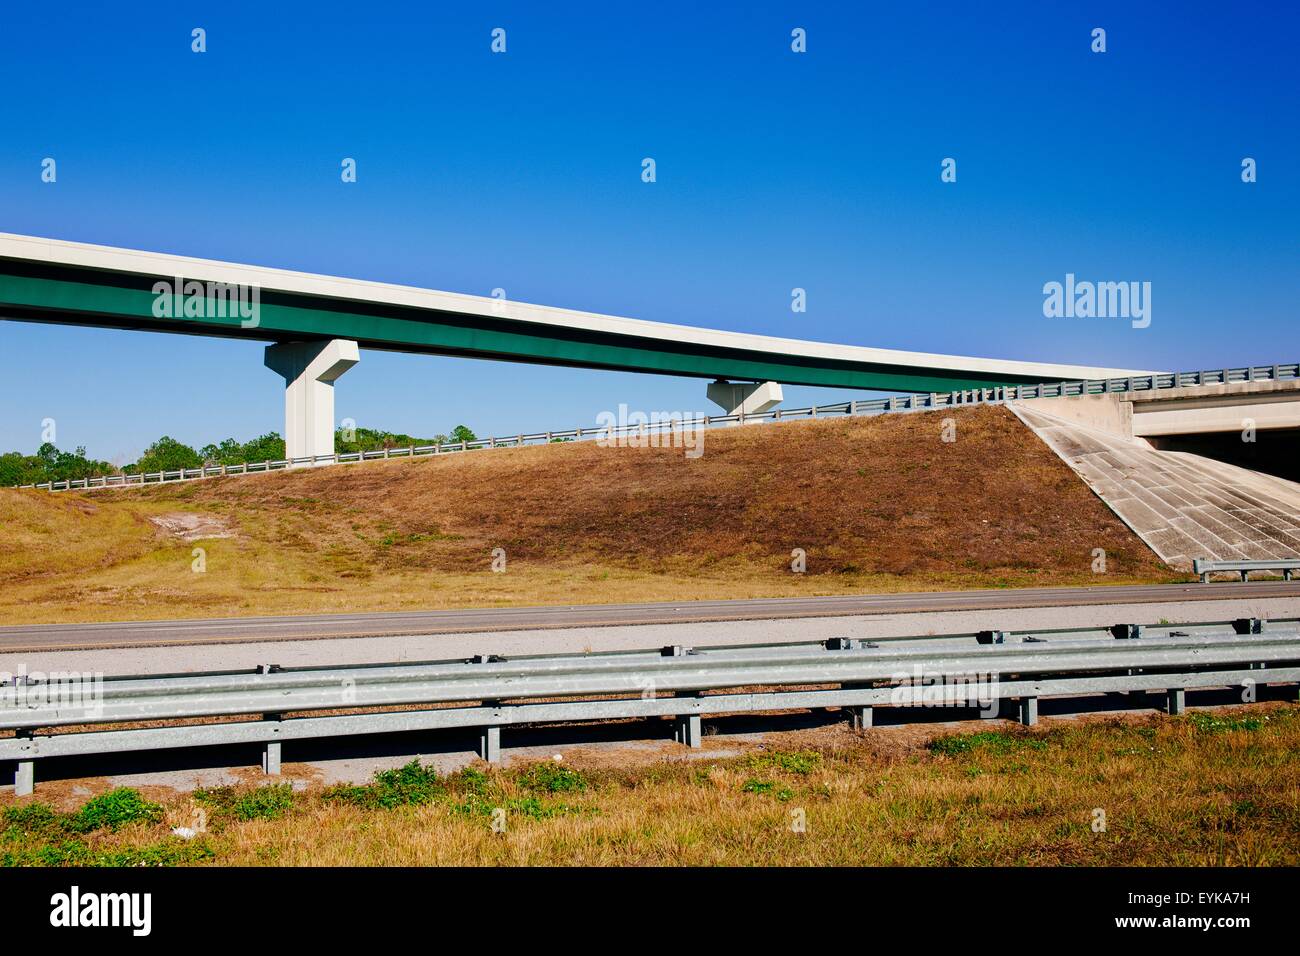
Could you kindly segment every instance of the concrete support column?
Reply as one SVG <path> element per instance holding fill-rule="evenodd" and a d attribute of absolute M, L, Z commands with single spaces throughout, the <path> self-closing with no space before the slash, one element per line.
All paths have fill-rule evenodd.
<path fill-rule="evenodd" d="M 773 408 L 783 400 L 782 384 L 774 382 L 746 383 L 734 383 L 720 379 L 706 386 L 708 399 L 723 408 L 727 415 L 755 414 L 767 411 Z"/>
<path fill-rule="evenodd" d="M 289 460 L 334 454 L 334 381 L 359 361 L 359 348 L 354 340 L 335 339 L 326 341 L 283 343 L 268 346 L 265 351 L 265 365 L 282 376 L 286 382 L 285 405 L 285 428 L 286 456 Z"/>

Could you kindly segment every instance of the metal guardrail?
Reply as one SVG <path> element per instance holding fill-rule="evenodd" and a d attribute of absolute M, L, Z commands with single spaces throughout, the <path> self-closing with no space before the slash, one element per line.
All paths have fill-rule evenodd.
<path fill-rule="evenodd" d="M 497 448 L 509 448 L 578 440 L 624 440 L 634 436 L 650 436 L 691 429 L 849 415 L 857 416 L 941 409 L 1028 399 L 1146 391 L 1188 386 L 1276 380 L 1300 379 L 1300 363 L 1176 373 L 1165 373 L 1111 379 L 993 387 L 944 393 L 912 394 L 750 414 L 676 418 L 644 425 L 617 427 L 596 426 L 554 431 L 536 432 L 463 442 L 315 456 L 243 464 L 49 482 L 19 487 L 57 491 L 123 487 L 215 477 L 265 473 L 291 467 L 419 457 Z"/>
<path fill-rule="evenodd" d="M 1194 572 L 1199 575 L 1201 583 L 1209 583 L 1210 574 L 1224 572 L 1239 573 L 1241 581 L 1247 581 L 1250 571 L 1282 571 L 1285 580 L 1291 581 L 1293 572 L 1300 570 L 1300 558 L 1282 558 L 1261 560 L 1229 560 L 1195 559 L 1193 563 Z"/>
<path fill-rule="evenodd" d="M 1243 620 L 1208 624 L 1019 632 L 991 631 L 936 637 L 812 642 L 519 657 L 479 656 L 464 660 L 343 667 L 278 668 L 159 677 L 99 677 L 75 699 L 51 676 L 46 680 L 14 679 L 0 686 L 0 727 L 14 730 L 13 738 L 0 738 L 0 760 L 16 761 L 16 793 L 31 793 L 36 759 L 238 743 L 261 744 L 265 772 L 278 774 L 283 741 L 450 728 L 479 728 L 479 754 L 488 761 L 499 761 L 502 726 L 671 716 L 677 740 L 699 747 L 702 715 L 826 707 L 843 708 L 856 726 L 871 726 L 873 707 L 939 703 L 948 706 L 995 705 L 994 716 L 1011 700 L 1022 723 L 1036 723 L 1038 697 L 1162 689 L 1172 713 L 1182 712 L 1185 689 L 1300 681 L 1300 621 Z M 36 734 L 38 728 L 250 716 L 262 719 Z"/>

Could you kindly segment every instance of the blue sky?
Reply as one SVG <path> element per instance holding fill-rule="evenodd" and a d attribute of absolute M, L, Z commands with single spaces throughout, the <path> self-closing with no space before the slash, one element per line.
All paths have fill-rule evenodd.
<path fill-rule="evenodd" d="M 1296 360 L 1296 293 L 1300 285 L 1300 87 L 1295 68 L 1300 12 L 1267 4 L 847 4 L 641 5 L 511 4 L 149 3 L 4 6 L 0 14 L 0 230 L 453 290 L 651 319 L 851 344 L 1125 367 L 1185 369 Z M 196 444 L 282 429 L 282 386 L 253 343 L 0 322 L 0 449 L 35 450 L 43 418 L 56 419 L 60 447 L 83 445 L 96 457 L 129 460 L 161 433 Z M 337 412 L 362 424 L 428 435 L 465 422 L 481 434 L 592 424 L 603 408 L 707 410 L 703 381 L 367 352 L 338 385 Z M 1152 282 L 1152 325 L 1143 330 L 1117 319 L 1044 318 L 1042 285 L 1070 272 L 1082 279 Z M 789 387 L 786 406 L 848 397 L 841 391 Z M 1242 157 L 1257 159 L 1258 183 L 1241 183 Z M 358 182 L 340 182 L 341 158 L 357 159 Z M 192 28 L 207 29 L 208 53 L 190 52 Z M 807 289 L 807 313 L 790 311 L 791 288 Z M 42 158 L 58 160 L 58 182 L 41 183 Z M 1090 52 L 1092 28 L 1107 29 L 1107 53 Z M 808 53 L 790 51 L 792 28 L 807 30 Z M 957 159 L 957 183 L 939 181 L 944 157 Z M 506 29 L 507 53 L 489 52 L 494 27 Z M 657 160 L 657 183 L 641 182 L 642 158 Z"/>

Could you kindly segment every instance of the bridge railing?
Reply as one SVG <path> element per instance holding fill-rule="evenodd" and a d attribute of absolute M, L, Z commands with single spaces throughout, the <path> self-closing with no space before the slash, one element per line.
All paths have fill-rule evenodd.
<path fill-rule="evenodd" d="M 664 418 L 634 425 L 590 426 L 464 441 L 230 465 L 214 465 L 191 469 L 105 476 L 19 486 L 54 491 L 126 487 L 224 476 L 258 474 L 301 466 L 346 463 L 450 454 L 485 449 L 508 448 L 592 439 L 617 444 L 688 430 L 851 415 L 858 416 L 945 409 L 1028 399 L 1146 391 L 1188 386 L 1300 379 L 1300 363 L 1281 364 L 1082 381 L 987 387 L 943 393 L 918 393 L 748 414 Z"/>

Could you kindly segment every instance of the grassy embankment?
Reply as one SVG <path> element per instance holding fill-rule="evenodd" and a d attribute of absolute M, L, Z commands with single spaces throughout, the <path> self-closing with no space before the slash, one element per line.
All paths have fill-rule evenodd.
<path fill-rule="evenodd" d="M 1275 703 L 1231 712 L 1059 722 L 1034 730 L 1000 730 L 905 740 L 896 728 L 845 735 L 827 747 L 755 750 L 742 757 L 672 760 L 615 769 L 551 763 L 488 771 L 481 764 L 444 778 L 417 764 L 379 775 L 371 785 L 294 790 L 287 784 L 222 788 L 183 795 L 160 789 L 110 791 L 81 806 L 58 809 L 27 798 L 0 808 L 0 863 L 11 865 L 65 864 L 386 865 L 408 864 L 927 865 L 1296 865 L 1300 858 L 1300 706 Z M 203 831 L 189 841 L 171 834 L 171 827 L 199 825 Z"/>
<path fill-rule="evenodd" d="M 588 442 L 174 484 L 144 489 L 51 494 L 0 490 L 0 624 L 542 604 L 601 603 L 1049 585 L 1087 585 L 1178 580 L 1040 441 L 1003 408 L 959 409 L 955 442 L 941 442 L 941 418 L 927 413 L 709 431 L 701 458 L 688 460 L 681 449 L 601 448 Z M 153 519 L 177 517 L 204 523 L 195 541 L 160 528 Z M 791 573 L 791 552 L 806 551 L 807 574 Z M 492 573 L 492 551 L 506 550 L 506 572 Z M 1095 548 L 1106 551 L 1106 573 L 1092 571 Z M 192 571 L 195 547 L 204 548 L 206 571 Z"/>

